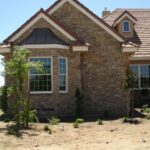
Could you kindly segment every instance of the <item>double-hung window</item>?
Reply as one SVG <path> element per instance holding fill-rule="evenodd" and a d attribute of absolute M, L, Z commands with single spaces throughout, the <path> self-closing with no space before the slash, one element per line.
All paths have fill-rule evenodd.
<path fill-rule="evenodd" d="M 123 32 L 130 32 L 130 22 L 128 21 L 123 21 Z"/>
<path fill-rule="evenodd" d="M 136 80 L 135 83 L 135 88 L 139 88 L 142 89 L 146 88 L 150 88 L 150 65 L 146 64 L 144 65 L 130 65 L 130 67 L 132 71 L 135 75 Z"/>
<path fill-rule="evenodd" d="M 58 60 L 59 64 L 59 92 L 68 92 L 68 69 L 67 58 L 63 57 L 59 57 L 59 62 Z"/>
<path fill-rule="evenodd" d="M 141 84 L 141 88 L 150 88 L 150 65 L 141 65 L 140 70 L 140 76 Z"/>
<path fill-rule="evenodd" d="M 36 69 L 31 69 L 30 72 L 29 80 L 30 88 L 30 92 L 33 93 L 51 93 L 52 91 L 52 58 L 29 58 L 30 62 L 41 62 L 43 66 L 43 71 L 41 73 L 35 70 Z"/>

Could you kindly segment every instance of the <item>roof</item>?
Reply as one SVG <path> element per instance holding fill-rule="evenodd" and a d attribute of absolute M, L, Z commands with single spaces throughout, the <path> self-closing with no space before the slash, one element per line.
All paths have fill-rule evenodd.
<path fill-rule="evenodd" d="M 109 26 L 105 21 L 96 15 L 81 3 L 80 4 L 79 0 L 57 0 L 54 4 L 49 7 L 46 11 L 51 14 L 64 4 L 66 2 L 68 2 L 73 5 L 78 9 L 84 14 L 94 21 L 96 23 L 99 25 L 111 35 L 116 39 L 121 42 L 125 42 L 125 38 L 122 36 L 117 32 L 116 31 L 116 30 Z"/>
<path fill-rule="evenodd" d="M 114 22 L 120 15 L 124 13 L 125 10 L 127 10 L 130 14 L 136 18 L 137 18 L 137 22 L 134 27 L 135 29 L 135 37 L 133 38 L 128 39 L 128 40 L 138 44 L 140 44 L 139 51 L 139 52 L 143 51 L 141 52 L 150 52 L 150 9 L 117 9 L 115 10 L 111 13 L 105 17 L 103 18 L 105 22 L 106 22 L 111 26 L 113 26 Z"/>
<path fill-rule="evenodd" d="M 19 43 L 20 45 L 29 44 L 57 44 L 66 45 L 70 45 L 68 44 L 57 36 L 48 28 L 35 28 L 29 36 Z"/>
<path fill-rule="evenodd" d="M 56 26 L 61 30 L 62 30 L 63 33 L 69 37 L 71 37 L 72 41 L 77 41 L 75 42 L 83 45 L 84 43 L 84 41 L 78 37 L 78 36 L 63 25 L 60 23 L 59 22 L 59 21 L 55 19 L 51 16 L 46 13 L 48 12 L 46 12 L 42 9 L 39 10 L 39 11 L 28 20 L 19 28 L 6 39 L 2 42 L 7 43 L 12 42 L 14 41 L 9 41 L 18 34 L 26 27 L 35 19 L 35 21 L 37 17 L 41 15 L 43 15 L 43 16 L 48 18 L 48 20 L 52 22 L 53 23 L 54 23 L 55 28 Z"/>

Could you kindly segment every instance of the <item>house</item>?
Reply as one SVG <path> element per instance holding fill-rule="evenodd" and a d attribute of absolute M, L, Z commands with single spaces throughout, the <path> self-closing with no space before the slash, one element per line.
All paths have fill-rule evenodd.
<path fill-rule="evenodd" d="M 33 71 L 30 71 L 27 82 L 25 86 L 26 92 L 29 95 L 32 107 L 37 109 L 41 116 L 47 116 L 54 115 L 60 117 L 70 117 L 74 115 L 75 109 L 75 92 L 77 88 L 80 88 L 82 93 L 84 96 L 83 115 L 88 117 L 99 116 L 105 113 L 108 113 L 113 116 L 126 116 L 129 112 L 130 106 L 129 93 L 123 89 L 126 70 L 129 64 L 137 77 L 136 86 L 137 91 L 134 95 L 138 97 L 140 89 L 148 88 L 150 85 L 150 69 L 149 65 L 150 53 L 150 44 L 149 40 L 150 30 L 150 10 L 128 9 L 118 9 L 110 13 L 109 11 L 105 10 L 101 19 L 97 16 L 77 0 L 57 0 L 53 5 L 46 10 L 41 9 L 17 30 L 6 39 L 4 41 L 0 47 L 0 53 L 5 56 L 6 61 L 10 59 L 12 54 L 12 45 L 18 45 L 31 51 L 28 61 L 39 61 L 44 62 L 45 66 L 48 70 L 47 74 L 38 74 Z M 8 86 L 10 81 L 6 77 L 5 81 Z"/>

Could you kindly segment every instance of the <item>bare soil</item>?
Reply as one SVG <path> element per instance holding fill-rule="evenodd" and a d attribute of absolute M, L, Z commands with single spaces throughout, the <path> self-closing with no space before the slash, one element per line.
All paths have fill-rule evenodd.
<path fill-rule="evenodd" d="M 43 130 L 45 124 L 36 124 L 32 125 L 32 130 L 21 130 L 17 136 L 8 134 L 7 126 L 13 123 L 8 123 L 0 122 L 0 150 L 150 150 L 150 121 L 148 120 L 137 118 L 141 123 L 137 124 L 133 124 L 123 123 L 120 119 L 112 121 L 103 121 L 104 125 L 99 125 L 95 122 L 87 122 L 80 125 L 77 129 L 73 128 L 73 123 L 60 123 L 59 125 L 51 126 L 49 127 L 53 130 L 51 135 Z"/>

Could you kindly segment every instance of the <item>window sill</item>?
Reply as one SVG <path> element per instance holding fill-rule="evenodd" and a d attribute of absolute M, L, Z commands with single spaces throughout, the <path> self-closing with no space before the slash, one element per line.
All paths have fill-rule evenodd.
<path fill-rule="evenodd" d="M 124 33 L 131 33 L 131 31 L 121 31 Z"/>
<path fill-rule="evenodd" d="M 59 94 L 68 94 L 68 91 L 59 91 Z"/>
<path fill-rule="evenodd" d="M 35 94 L 53 94 L 53 92 L 31 92 L 29 93 L 34 95 Z"/>

